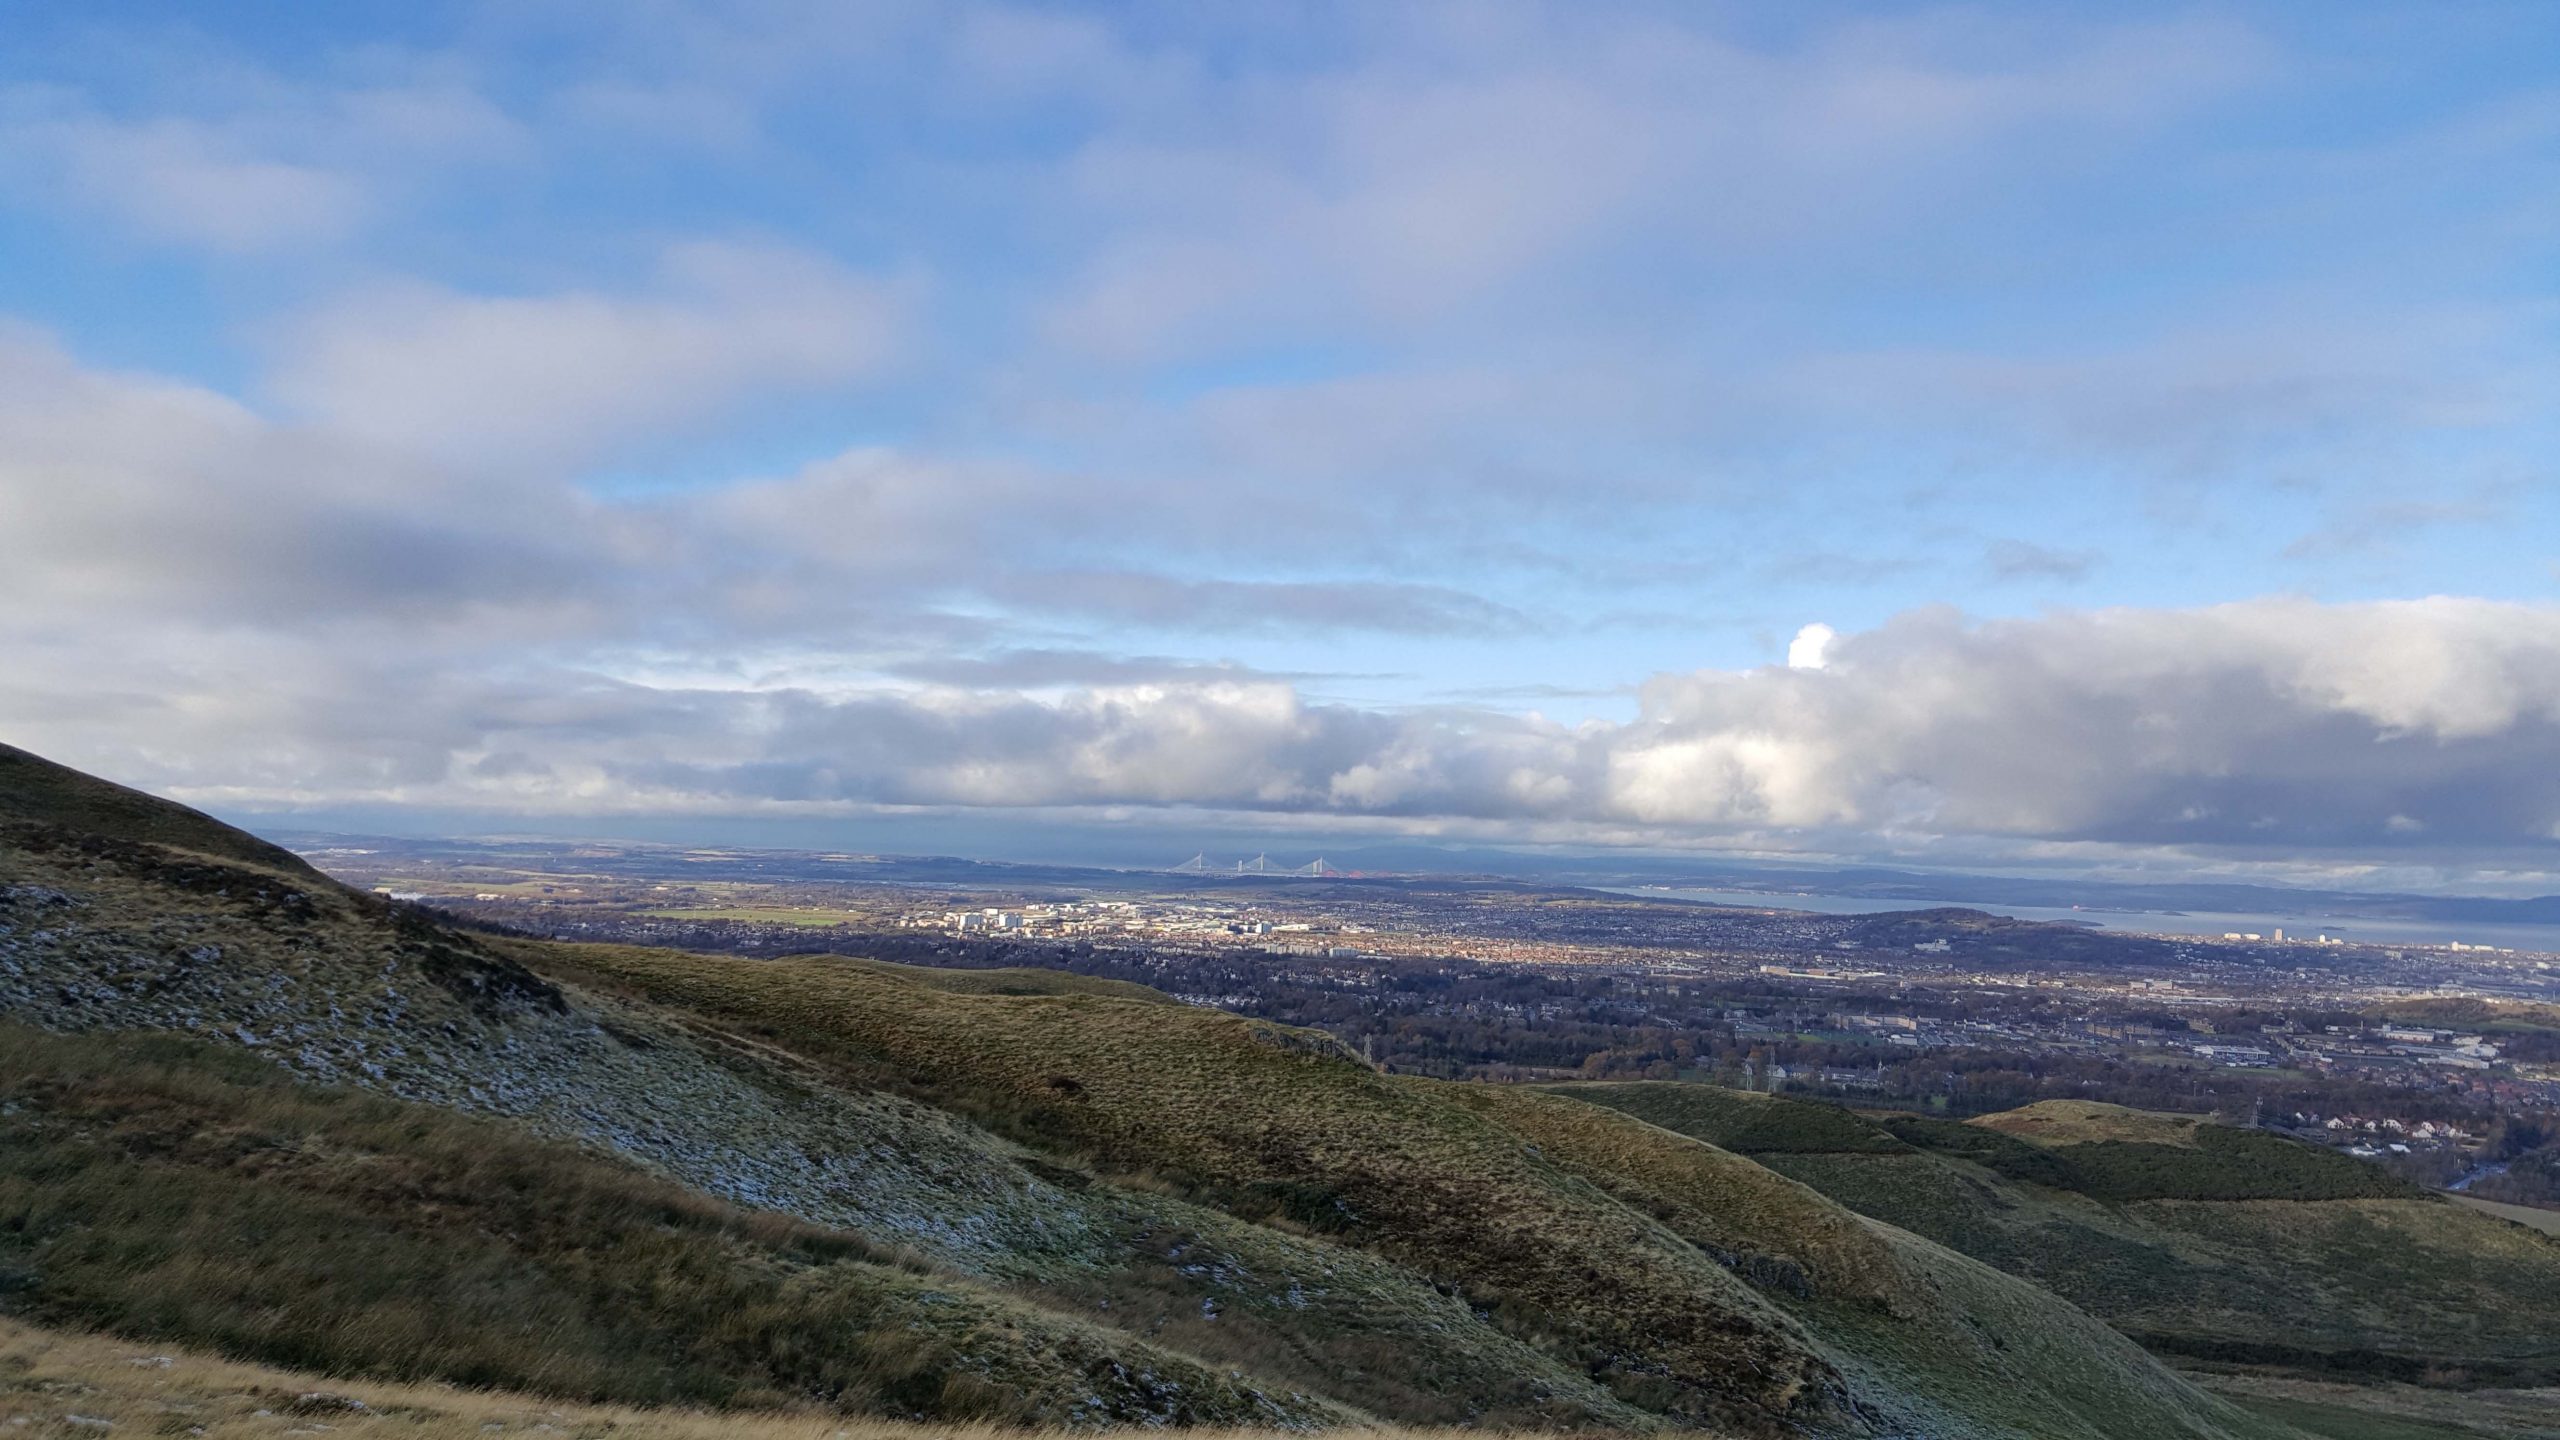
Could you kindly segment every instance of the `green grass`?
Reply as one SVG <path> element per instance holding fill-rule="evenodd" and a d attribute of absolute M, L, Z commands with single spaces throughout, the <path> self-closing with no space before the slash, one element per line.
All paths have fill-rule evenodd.
<path fill-rule="evenodd" d="M 2322 1147 L 2276 1135 L 2211 1126 L 2199 1128 L 2190 1144 L 2170 1145 L 2108 1140 L 2062 1147 L 2056 1152 L 2068 1170 L 2068 1188 L 2105 1201 L 2174 1200 L 2223 1201 L 2264 1200 L 2316 1201 L 2362 1199 L 2425 1200 L 2426 1193 L 2383 1170 Z"/>
<path fill-rule="evenodd" d="M 2479 1213 L 2525 1226 L 2545 1234 L 2560 1237 L 2560 1211 L 2491 1201 L 2467 1195 L 2448 1195 L 2449 1200 Z"/>
<path fill-rule="evenodd" d="M 2175 1377 L 2104 1326 L 2019 1279 L 1858 1215 L 1753 1160 L 1626 1114 L 1550 1094 L 1378 1074 L 1329 1036 L 1182 1005 L 1140 988 L 1028 972 L 932 971 L 824 956 L 761 960 L 492 939 L 447 930 L 429 914 L 152 836 L 207 840 L 200 818 L 51 781 L 38 813 L 86 806 L 121 835 L 14 821 L 0 828 L 8 923 L 47 937 L 0 975 L 0 995 L 75 1037 L 0 1034 L 0 1309 L 135 1336 L 169 1336 L 326 1373 L 495 1385 L 588 1400 L 1150 1423 L 1308 1422 L 1370 1414 L 1491 1426 L 1786 1434 L 2231 1440 L 2278 1433 Z M 1763 1106 L 1732 1115 L 1777 1162 L 1907 1162 L 1907 1143 L 1830 1111 Z M 290 1084 L 274 1064 L 440 1097 L 452 1110 Z M 152 1023 L 261 1047 L 258 1057 L 130 1033 Z M 668 1177 L 833 1221 L 836 1228 L 713 1201 Z M 934 1248 L 911 1260 L 884 1236 Z"/>
<path fill-rule="evenodd" d="M 2541 1383 L 2559 1378 L 2560 1242 L 2430 1197 L 2348 1157 L 2275 1136 L 2073 1101 L 1965 1123 L 1915 1116 L 1792 1118 L 1773 1134 L 1765 1117 L 1828 1107 L 1667 1083 L 1558 1089 L 1721 1135 L 1765 1164 L 1851 1207 L 2046 1286 L 2171 1354 L 2289 1367 L 2306 1374 Z M 1809 1140 L 1866 1124 L 1898 1146 Z"/>
<path fill-rule="evenodd" d="M 2269 1419 L 2296 1428 L 2324 1440 L 2494 1440 L 2492 1433 L 2464 1426 L 2378 1414 L 2341 1405 L 2287 1399 L 2251 1398 L 2238 1401 L 2242 1406 Z"/>
<path fill-rule="evenodd" d="M 1581 1083 L 1547 1087 L 1548 1092 L 1620 1110 L 1661 1127 L 1744 1154 L 1793 1153 L 1899 1153 L 1907 1147 L 1877 1125 L 1840 1107 L 1697 1084 L 1639 1082 L 1635 1083 Z"/>
<path fill-rule="evenodd" d="M 1852 1400 L 1918 1428 L 1982 1435 L 2036 1435 L 2058 1414 L 2093 1436 L 2236 1434 L 2246 1422 L 2167 1375 L 2108 1331 L 2017 1281 L 1865 1223 L 1814 1193 L 1741 1158 L 1612 1111 L 1530 1091 L 1378 1075 L 1324 1036 L 1127 995 L 964 992 L 955 976 L 818 957 L 747 961 L 632 948 L 517 944 L 514 955 L 560 982 L 630 997 L 822 1063 L 839 1084 L 893 1087 L 1123 1186 L 1151 1187 L 1259 1224 L 1305 1233 L 1438 1279 L 1504 1331 L 1596 1377 L 1624 1400 L 1690 1425 L 1839 1425 Z"/>
<path fill-rule="evenodd" d="M 170 847 L 273 870 L 310 883 L 328 883 L 289 851 L 186 807 L 75 771 L 11 746 L 0 744 L 0 822 L 57 826 L 108 839 Z"/>
<path fill-rule="evenodd" d="M 942 1273 L 858 1236 L 721 1204 L 609 1159 L 534 1140 L 504 1125 L 371 1096 L 293 1087 L 261 1062 L 176 1039 L 54 1036 L 0 1026 L 0 1306 L 27 1318 L 189 1343 L 321 1373 L 509 1388 L 590 1401 L 761 1407 L 815 1402 L 857 1413 L 1061 1421 L 1089 1397 L 1095 1414 L 1230 1423 L 1344 1415 L 1320 1402 L 1270 1406 L 1227 1373 Z"/>
<path fill-rule="evenodd" d="M 2201 1117 L 2148 1111 L 2107 1103 L 2071 1100 L 2046 1100 L 2005 1112 L 1977 1117 L 1966 1123 L 2038 1144 L 2057 1146 L 2110 1141 L 2164 1145 L 2191 1145 L 2203 1121 Z"/>

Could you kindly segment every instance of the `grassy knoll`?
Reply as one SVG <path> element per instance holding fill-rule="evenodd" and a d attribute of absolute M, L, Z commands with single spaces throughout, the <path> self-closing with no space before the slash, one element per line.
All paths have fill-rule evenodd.
<path fill-rule="evenodd" d="M 2116 1142 L 2171 1146 L 2192 1145 L 2202 1121 L 2200 1117 L 2165 1114 L 2098 1102 L 2053 1100 L 2037 1102 L 2015 1110 L 1979 1117 L 1967 1123 L 2038 1144 L 2056 1146 Z"/>
<path fill-rule="evenodd" d="M 1620 1110 L 1665 1128 L 1739 1153 L 1818 1152 L 1900 1153 L 1908 1148 L 1869 1121 L 1839 1107 L 1708 1085 L 1600 1082 L 1545 1087 L 1554 1093 Z"/>
<path fill-rule="evenodd" d="M 842 1411 L 1057 1422 L 1103 1419 L 1239 1424 L 1349 1419 L 1341 1408 L 1276 1391 L 986 1288 L 864 1238 L 710 1200 L 622 1162 L 539 1141 L 507 1125 L 378 1097 L 298 1086 L 251 1058 L 175 1039 L 49 1036 L 8 1026 L 0 1049 L 0 1298 L 19 1316 L 188 1342 L 326 1374 L 499 1387 L 585 1401 L 759 1407 L 818 1401 Z"/>
<path fill-rule="evenodd" d="M 1858 1414 L 1947 1433 L 2041 1435 L 2059 1414 L 2090 1436 L 2235 1433 L 2247 1420 L 2198 1396 L 2105 1330 L 2009 1278 L 1919 1241 L 1880 1231 L 1764 1168 L 1627 1117 L 1535 1093 L 1377 1075 L 1325 1037 L 1217 1013 L 1104 996 L 955 994 L 922 974 L 819 957 L 748 961 L 645 949 L 521 943 L 510 954 L 562 983 L 668 1008 L 823 1063 L 839 1083 L 893 1087 L 1123 1185 L 1155 1186 L 1229 1214 L 1355 1248 L 1440 1280 L 1502 1328 L 1595 1375 L 1625 1400 L 1687 1424 L 1856 1426 Z"/>
<path fill-rule="evenodd" d="M 1561 1094 L 1619 1106 L 1675 1128 L 1688 1124 L 1842 1203 L 2050 1288 L 2167 1354 L 2372 1379 L 2543 1383 L 2560 1376 L 2560 1242 L 2446 1203 L 2341 1155 L 2272 1135 L 2070 1101 L 1965 1123 L 1910 1116 L 1865 1117 L 1817 1103 L 1756 1096 L 1695 1096 L 1688 1085 L 1558 1086 Z"/>
<path fill-rule="evenodd" d="M 234 861 L 314 882 L 320 877 L 293 853 L 193 810 L 46 761 L 23 750 L 0 743 L 0 822 L 56 826 L 79 834 L 159 846 Z"/>

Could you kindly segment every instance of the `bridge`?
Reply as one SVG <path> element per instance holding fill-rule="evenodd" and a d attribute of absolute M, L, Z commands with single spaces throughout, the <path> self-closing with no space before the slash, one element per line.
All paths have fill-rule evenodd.
<path fill-rule="evenodd" d="M 1212 864 L 1204 852 L 1169 868 L 1169 873 L 1198 875 L 1226 874 L 1316 878 L 1343 873 L 1320 856 L 1304 865 L 1284 867 L 1274 864 L 1265 852 L 1250 859 L 1233 861 L 1231 869 L 1227 864 Z"/>

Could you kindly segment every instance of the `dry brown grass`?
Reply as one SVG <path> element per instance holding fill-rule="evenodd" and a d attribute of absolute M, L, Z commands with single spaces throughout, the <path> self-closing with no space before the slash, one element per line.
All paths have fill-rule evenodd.
<path fill-rule="evenodd" d="M 1977 1117 L 1967 1123 L 2040 1144 L 2067 1145 L 2112 1141 L 2192 1147 L 2201 1121 L 2198 1117 L 2163 1114 L 2103 1103 L 2071 1100 L 2048 1100 L 1998 1114 Z"/>
<path fill-rule="evenodd" d="M 302 884 L 325 884 L 319 874 L 289 851 L 186 807 L 60 766 L 17 748 L 0 743 L 0 822 L 63 826 L 81 833 L 169 847 L 266 868 Z"/>
<path fill-rule="evenodd" d="M 1292 1220 L 1448 1283 L 1491 1322 L 1583 1367 L 1625 1399 L 1677 1422 L 1846 1430 L 1843 1402 L 1913 1409 L 1881 1419 L 1915 1433 L 2024 1436 L 2057 1433 L 2133 1437 L 2256 1433 L 2245 1419 L 2183 1386 L 2113 1334 L 2025 1284 L 1862 1222 L 1814 1192 L 1735 1156 L 1613 1111 L 1522 1091 L 1377 1075 L 1325 1038 L 1221 1013 L 1085 995 L 949 993 L 932 972 L 817 958 L 744 961 L 633 947 L 515 944 L 523 964 L 565 982 L 623 994 L 801 1054 L 855 1085 L 893 1085 L 1124 1185 L 1153 1180 L 1186 1197 L 1265 1223 Z"/>
<path fill-rule="evenodd" d="M 0 1317 L 0 1436 L 96 1438 L 115 1434 L 271 1437 L 328 1434 L 350 1440 L 475 1440 L 501 1434 L 611 1436 L 618 1440 L 1018 1440 L 1066 1434 L 981 1424 L 921 1423 L 852 1419 L 824 1410 L 715 1411 L 564 1403 L 523 1394 L 443 1385 L 331 1380 L 169 1347 L 45 1329 Z M 1385 1440 L 1431 1440 L 1448 1432 L 1380 1428 L 1343 1432 Z M 1204 1437 L 1246 1440 L 1273 1432 L 1191 1431 Z"/>
<path fill-rule="evenodd" d="M 2560 1237 L 2560 1211 L 2510 1204 L 2457 1194 L 2449 1197 L 2453 1201 L 2477 1212 L 2525 1226 L 2545 1234 Z"/>
<path fill-rule="evenodd" d="M 2190 1378 L 2217 1394 L 2297 1417 L 2322 1435 L 2354 1436 L 2447 1435 L 2502 1437 L 2506 1440 L 2560 1440 L 2560 1389 L 2445 1389 L 2402 1384 L 2352 1384 L 2286 1376 L 2235 1374 L 2197 1374 Z M 2333 1415 L 2363 1417 L 2372 1428 L 2367 1430 L 2329 1418 Z M 2397 1421 L 2413 1427 L 2405 1432 L 2384 1428 Z M 2445 1427 L 2441 1431 L 2414 1427 Z"/>

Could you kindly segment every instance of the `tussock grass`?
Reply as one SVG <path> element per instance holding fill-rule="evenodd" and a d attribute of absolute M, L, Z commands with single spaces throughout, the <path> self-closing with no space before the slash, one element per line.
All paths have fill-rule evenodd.
<path fill-rule="evenodd" d="M 819 958 L 749 961 L 640 949 L 521 942 L 512 953 L 539 973 L 693 1016 L 826 1064 L 841 1083 L 897 1086 L 1118 1184 L 1149 1185 L 1269 1225 L 1293 1226 L 1442 1279 L 1499 1326 L 1592 1373 L 1630 1402 L 1687 1423 L 1978 1435 L 2204 1436 L 2258 1433 L 2247 1418 L 2184 1385 L 2112 1333 L 2014 1279 L 1856 1218 L 1814 1192 L 1730 1154 L 1612 1111 L 1527 1092 L 1378 1075 L 1323 1038 L 1218 1013 L 1097 995 L 952 993 L 919 972 Z"/>
<path fill-rule="evenodd" d="M 613 1160 L 536 1139 L 503 1124 L 361 1094 L 293 1087 L 262 1064 L 177 1039 L 51 1035 L 0 1026 L 0 1305 L 30 1318 L 179 1340 L 321 1373 L 509 1388 L 578 1400 L 759 1408 L 806 1402 L 851 1412 L 1035 1421 L 1342 1421 L 1351 1413 L 1319 1401 L 1272 1396 L 1221 1370 L 992 1291 L 858 1236 L 720 1203 Z"/>
<path fill-rule="evenodd" d="M 2258 1412 L 2287 1421 L 2324 1440 L 2560 1440 L 2560 1390 L 2471 1389 L 2458 1391 L 2387 1383 L 2355 1384 L 2259 1374 L 2229 1373 L 2198 1375 L 2201 1384 Z"/>
<path fill-rule="evenodd" d="M 1550 1093 L 1622 1111 L 1661 1127 L 1741 1154 L 1800 1153 L 1903 1153 L 1907 1147 L 1874 1122 L 1838 1106 L 1700 1084 L 1668 1082 L 1600 1082 L 1539 1087 Z"/>
<path fill-rule="evenodd" d="M 2086 1102 L 2050 1102 L 1966 1123 L 1897 1114 L 1873 1120 L 1833 1107 L 1664 1083 L 1557 1089 L 1755 1146 L 1753 1158 L 1864 1214 L 1921 1235 L 2054 1291 L 2168 1354 L 2372 1379 L 2539 1382 L 2560 1375 L 2560 1242 L 2442 1202 L 2350 1158 L 2277 1136 Z M 1867 1125 L 1891 1147 L 1817 1139 Z"/>
<path fill-rule="evenodd" d="M 2169 1146 L 2192 1145 L 2203 1122 L 2199 1117 L 2150 1112 L 2107 1103 L 2048 1099 L 2009 1111 L 1977 1117 L 1965 1123 L 2043 1145 L 2054 1146 L 2113 1141 Z"/>
<path fill-rule="evenodd" d="M 325 1433 L 356 1440 L 484 1440 L 495 1435 L 615 1436 L 617 1440 L 1030 1440 L 1073 1433 L 980 1422 L 912 1422 L 851 1418 L 819 1408 L 708 1411 L 682 1408 L 567 1403 L 534 1394 L 439 1384 L 343 1380 L 214 1356 L 197 1350 L 42 1328 L 0 1317 L 0 1433 L 38 1437 L 95 1437 L 108 1434 L 188 1434 L 227 1440 Z M 1449 1440 L 1450 1431 L 1362 1426 L 1341 1433 L 1377 1440 Z M 1259 1440 L 1288 1432 L 1235 1429 L 1193 1432 L 1215 1440 Z"/>
<path fill-rule="evenodd" d="M 587 1404 L 934 1417 L 949 1424 L 1315 1426 L 1362 1422 L 1344 1399 L 1411 1419 L 1774 1435 L 2233 1440 L 2272 1432 L 2183 1383 L 2091 1320 L 2013 1278 L 1845 1210 L 1739 1156 L 1630 1116 L 1549 1096 L 1376 1074 L 1328 1036 L 1167 1003 L 1151 991 L 1023 972 L 934 972 L 824 957 L 760 961 L 469 937 L 420 912 L 272 868 L 184 811 L 42 775 L 32 816 L 0 820 L 0 996 L 58 1034 L 0 1033 L 0 1310 L 193 1344 L 373 1385 L 449 1380 Z M 1903 1159 L 1835 1115 L 1762 1109 L 1753 1133 L 1775 1160 Z M 902 1235 L 966 1275 L 879 1244 Z M 850 1230 L 720 1203 L 708 1190 Z M 192 1043 L 134 1033 L 154 1025 L 196 1033 Z"/>
<path fill-rule="evenodd" d="M 158 845 L 229 860 L 284 874 L 304 884 L 332 884 L 287 850 L 186 807 L 64 767 L 17 748 L 0 743 L 0 822 L 61 827 L 75 832 L 131 842 Z"/>

